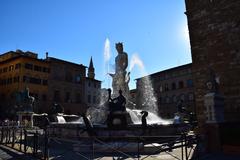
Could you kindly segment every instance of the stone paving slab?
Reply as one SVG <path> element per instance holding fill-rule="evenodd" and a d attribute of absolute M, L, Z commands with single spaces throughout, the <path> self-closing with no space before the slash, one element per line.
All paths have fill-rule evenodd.
<path fill-rule="evenodd" d="M 173 160 L 182 159 L 181 154 L 181 149 L 174 149 L 173 152 L 163 152 L 159 154 L 149 156 L 141 155 L 139 159 L 141 160 Z M 51 157 L 50 160 L 73 160 L 77 159 L 84 160 L 93 159 L 91 154 L 87 154 L 81 153 L 77 154 L 72 152 L 64 152 L 64 153 L 57 155 L 59 156 Z M 194 159 L 203 160 L 240 160 L 240 155 L 229 155 L 221 153 L 217 153 L 215 154 L 199 155 L 199 156 Z M 97 153 L 94 157 L 94 160 L 100 160 L 98 159 L 105 160 L 138 160 L 138 159 L 135 155 L 131 158 L 122 156 L 110 156 L 112 155 L 106 156 L 108 155 L 102 156 L 98 156 Z M 185 153 L 184 156 L 183 160 L 185 160 Z"/>
<path fill-rule="evenodd" d="M 110 153 L 112 152 L 104 153 L 94 153 L 94 159 L 91 152 L 87 153 L 82 152 L 80 151 L 76 152 L 72 150 L 67 150 L 64 146 L 64 150 L 59 149 L 55 150 L 54 149 L 50 149 L 50 159 L 53 160 L 69 160 L 80 159 L 85 160 L 89 159 L 100 160 L 98 159 L 105 160 L 138 160 L 137 153 L 126 153 L 130 155 L 131 155 L 132 158 L 127 157 L 129 156 L 124 156 L 124 154 L 118 153 Z M 145 155 L 140 155 L 140 158 L 138 159 L 145 160 L 172 160 L 181 159 L 181 155 L 182 151 L 181 148 L 176 148 L 178 149 L 175 149 L 171 152 L 163 152 L 159 154 L 149 156 Z M 188 154 L 190 150 L 191 149 L 188 149 Z M 183 156 L 185 157 L 185 151 Z M 192 156 L 190 153 L 190 157 Z"/>
<path fill-rule="evenodd" d="M 17 151 L 8 147 L 1 145 L 0 146 L 0 160 L 35 160 L 37 159 L 29 155 L 25 155 L 24 153 L 20 152 Z"/>
<path fill-rule="evenodd" d="M 35 158 L 29 155 L 25 155 L 24 153 L 20 152 L 17 151 L 5 146 L 1 145 L 0 146 L 0 160 L 35 160 L 38 158 Z M 176 160 L 176 158 L 177 156 L 180 160 L 181 158 L 181 149 L 174 149 L 173 152 L 164 152 L 160 154 L 154 155 L 147 157 L 142 154 L 140 159 L 149 160 Z M 240 155 L 228 155 L 220 153 L 216 154 L 211 154 L 205 155 L 201 155 L 196 159 L 203 160 L 240 160 Z M 65 152 L 55 157 L 51 157 L 50 160 L 68 160 L 73 159 L 71 160 L 78 159 L 92 159 L 92 156 L 90 155 L 85 155 L 86 157 L 80 156 L 82 155 L 77 155 L 72 152 Z M 133 158 L 121 157 L 117 157 L 116 155 L 114 159 L 112 156 L 105 156 L 105 157 L 95 155 L 95 158 L 93 159 L 97 160 L 101 157 L 101 160 L 120 160 L 118 159 L 125 160 L 130 160 Z M 135 155 L 135 157 L 132 157 L 137 160 L 138 159 Z"/>

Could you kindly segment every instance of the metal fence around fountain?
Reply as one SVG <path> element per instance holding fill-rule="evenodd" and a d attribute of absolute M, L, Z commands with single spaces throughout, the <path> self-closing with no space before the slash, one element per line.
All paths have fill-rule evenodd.
<path fill-rule="evenodd" d="M 93 151 L 94 149 L 95 143 L 99 143 L 103 145 L 108 147 L 109 149 L 128 157 L 134 159 L 145 159 L 148 157 L 164 152 L 176 159 L 188 160 L 190 156 L 190 155 L 194 149 L 194 145 L 198 144 L 197 143 L 197 137 L 193 135 L 188 135 L 184 133 L 180 135 L 159 136 L 141 136 L 115 137 L 111 137 L 111 140 L 117 142 L 122 141 L 129 142 L 133 142 L 137 143 L 137 149 L 134 153 L 130 154 L 122 152 L 120 147 L 117 149 L 113 148 L 106 143 L 106 141 L 105 137 L 95 137 L 93 141 Z M 148 153 L 145 151 L 141 151 L 140 146 L 140 144 L 145 144 L 145 143 L 150 145 L 154 147 L 154 151 L 150 152 L 152 153 Z M 170 153 L 176 148 L 181 148 L 181 157 L 173 156 L 175 155 Z M 189 152 L 188 148 L 190 148 Z M 142 154 L 142 158 L 140 158 L 141 156 Z M 154 144 L 157 143 L 158 145 Z M 135 157 L 132 156 L 134 155 Z"/>
<path fill-rule="evenodd" d="M 9 124 L 2 124 L 0 131 L 0 142 L 1 144 L 12 148 L 19 151 L 33 156 L 39 158 L 44 159 L 48 159 L 50 155 L 50 157 L 60 157 L 65 158 L 70 160 L 69 155 L 73 156 L 74 154 L 76 155 L 74 159 L 78 158 L 85 159 L 100 159 L 105 156 L 118 157 L 123 157 L 133 159 L 145 159 L 150 156 L 164 152 L 169 155 L 176 159 L 188 160 L 191 154 L 194 149 L 194 144 L 197 148 L 198 139 L 195 135 L 191 135 L 184 133 L 176 135 L 160 136 L 116 136 L 108 137 L 100 136 L 78 137 L 78 140 L 70 141 L 63 143 L 62 138 L 55 135 L 48 135 L 47 131 L 42 129 L 31 129 L 21 126 L 19 126 L 13 123 L 12 124 L 8 123 Z M 131 153 L 126 152 L 121 150 L 128 144 L 132 142 L 138 145 L 137 146 L 135 151 Z M 154 152 L 148 153 L 141 150 L 141 144 L 147 144 L 151 145 L 155 148 Z M 173 150 L 177 148 L 181 148 L 181 154 L 179 158 L 171 152 Z M 99 145 L 109 150 L 109 153 L 100 153 L 97 147 Z M 89 148 L 87 151 L 75 149 L 84 144 L 89 146 Z M 116 148 L 108 144 L 111 142 L 125 142 L 120 145 Z M 159 145 L 155 145 L 156 142 Z"/>
<path fill-rule="evenodd" d="M 109 137 L 99 136 L 79 137 L 78 141 L 74 140 L 74 142 L 64 142 L 62 137 L 53 136 L 50 135 L 49 140 L 50 143 L 49 148 L 50 156 L 55 157 L 59 157 L 69 159 L 71 154 L 72 159 L 101 159 L 104 157 L 117 157 L 135 159 L 142 160 L 157 154 L 163 153 L 163 152 L 169 155 L 175 159 L 183 160 L 187 160 L 194 157 L 189 156 L 195 151 L 193 150 L 197 150 L 198 137 L 192 134 L 184 133 L 178 135 L 150 136 L 115 136 Z M 137 144 L 136 150 L 131 153 L 121 150 L 132 142 Z M 145 152 L 139 147 L 143 144 L 147 144 L 152 145 L 155 151 L 149 152 Z M 180 149 L 181 154 L 177 156 L 172 153 L 173 149 L 181 148 Z M 116 147 L 111 146 L 110 142 L 125 142 L 120 145 Z M 99 151 L 99 145 L 100 145 L 109 152 L 105 152 Z M 88 144 L 87 149 L 81 148 L 81 145 L 86 147 Z M 56 148 L 56 146 L 60 147 L 62 148 Z M 156 142 L 159 145 L 155 145 Z M 72 145 L 67 144 L 71 143 Z"/>
<path fill-rule="evenodd" d="M 6 123 L 2 123 L 0 127 L 0 143 L 3 145 L 11 148 L 29 155 L 33 156 L 37 158 L 41 158 L 48 159 L 48 140 L 47 131 L 46 133 L 43 129 L 35 128 L 28 128 L 25 126 L 20 126 L 15 122 Z"/>

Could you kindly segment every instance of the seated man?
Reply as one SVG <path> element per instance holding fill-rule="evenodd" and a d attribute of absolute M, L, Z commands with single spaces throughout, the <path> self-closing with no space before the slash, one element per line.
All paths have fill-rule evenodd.
<path fill-rule="evenodd" d="M 126 109 L 125 104 L 126 106 L 126 100 L 124 96 L 123 97 L 122 92 L 123 91 L 119 90 L 119 96 L 113 99 L 112 99 L 110 95 L 111 91 L 109 88 L 109 106 L 110 115 L 109 113 L 107 120 L 107 125 L 111 128 L 115 128 L 115 127 L 119 129 L 120 128 L 125 128 L 127 125 L 126 115 L 125 113 Z"/>
<path fill-rule="evenodd" d="M 111 97 L 111 89 L 108 89 L 109 99 L 108 98 L 109 105 L 109 109 L 110 113 L 117 111 L 126 111 L 126 106 L 125 108 L 126 102 L 126 98 L 122 95 L 122 91 L 120 89 L 119 92 L 119 96 L 113 99 Z"/>
<path fill-rule="evenodd" d="M 116 106 L 116 111 L 126 111 L 126 106 L 125 108 L 126 103 L 126 99 L 122 94 L 122 90 L 119 90 L 119 96 L 113 99 L 113 103 L 114 101 Z"/>

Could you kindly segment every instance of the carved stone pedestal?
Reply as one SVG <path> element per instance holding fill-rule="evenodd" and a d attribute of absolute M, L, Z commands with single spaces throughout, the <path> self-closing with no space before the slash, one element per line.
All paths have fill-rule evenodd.
<path fill-rule="evenodd" d="M 19 121 L 21 126 L 30 127 L 30 128 L 33 127 L 33 116 L 34 112 L 22 111 L 18 112 L 17 113 L 18 117 L 18 121 Z"/>
<path fill-rule="evenodd" d="M 214 93 L 207 93 L 204 97 L 204 103 L 206 110 L 206 116 L 207 118 L 206 123 L 219 123 L 224 121 L 224 97 L 218 93 L 212 92 Z"/>
<path fill-rule="evenodd" d="M 210 92 L 212 93 L 207 93 L 204 97 L 204 103 L 206 111 L 206 120 L 205 129 L 206 145 L 206 150 L 209 152 L 219 152 L 222 150 L 220 138 L 220 131 L 219 124 L 224 121 L 224 97 L 218 93 L 214 92 Z"/>

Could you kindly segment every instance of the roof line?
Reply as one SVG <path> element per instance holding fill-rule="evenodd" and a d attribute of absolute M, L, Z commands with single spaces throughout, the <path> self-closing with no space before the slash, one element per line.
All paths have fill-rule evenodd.
<path fill-rule="evenodd" d="M 155 75 L 166 72 L 180 68 L 186 67 L 187 66 L 191 66 L 192 64 L 193 63 L 188 63 L 186 64 L 174 67 L 160 71 L 147 75 L 139 78 L 134 79 L 136 80 L 141 79 L 146 77 Z"/>

